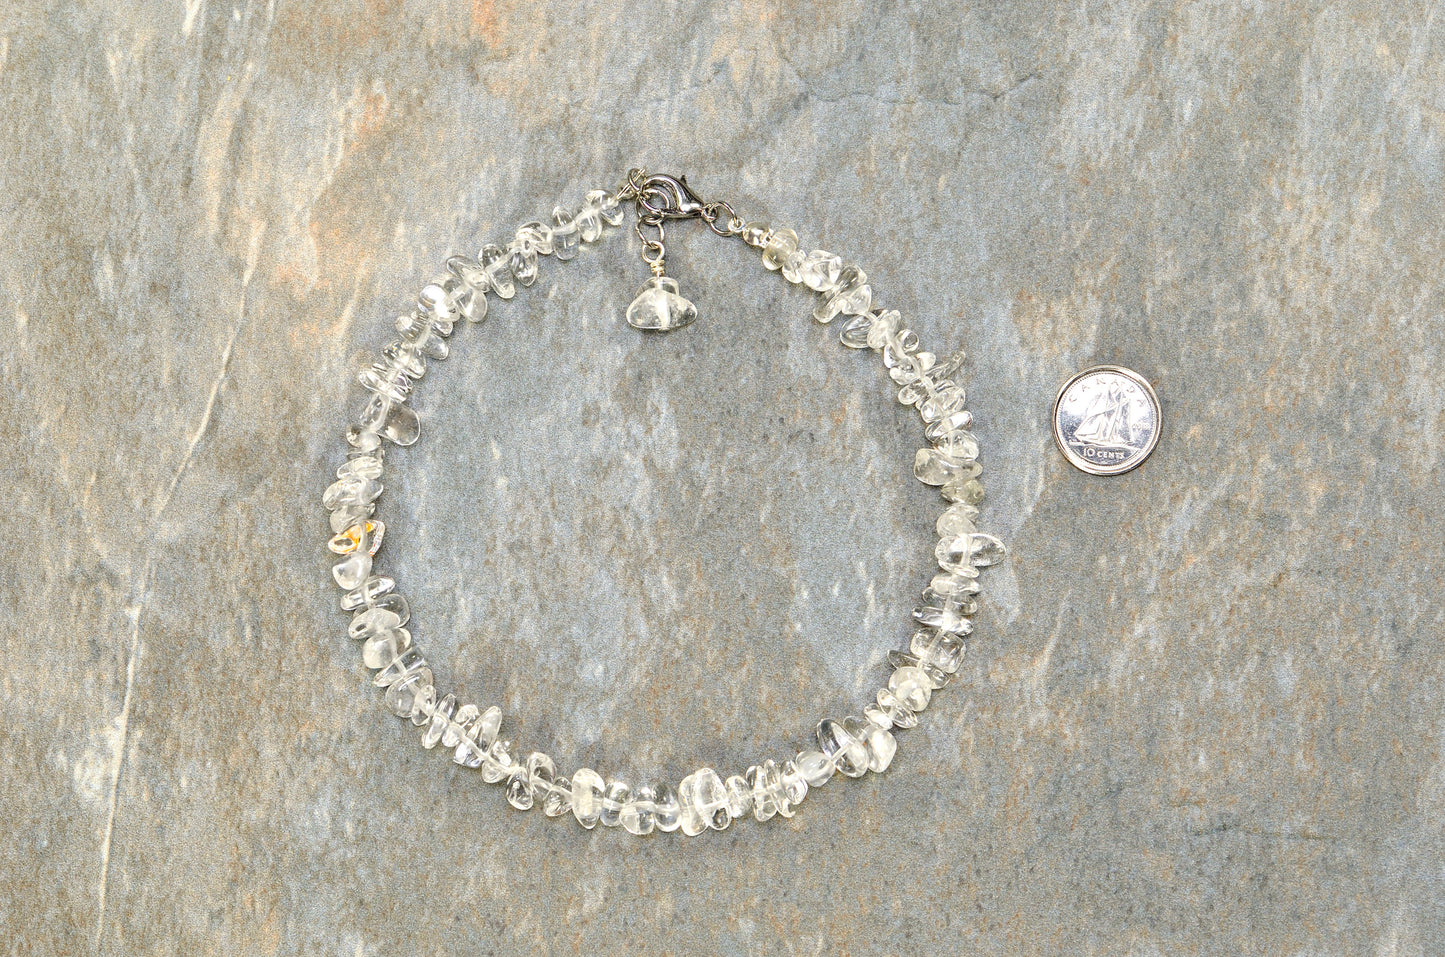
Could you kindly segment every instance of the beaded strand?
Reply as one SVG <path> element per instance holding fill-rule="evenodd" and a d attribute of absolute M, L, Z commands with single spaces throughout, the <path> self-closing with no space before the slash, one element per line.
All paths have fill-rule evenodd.
<path fill-rule="evenodd" d="M 974 527 L 983 491 L 977 444 L 963 389 L 951 379 L 962 356 L 942 365 L 902 323 L 899 312 L 875 310 L 869 279 L 861 268 L 825 251 L 802 251 L 795 231 L 733 220 L 719 235 L 736 235 L 761 252 L 764 267 L 818 294 L 813 320 L 826 324 L 839 319 L 839 341 L 848 348 L 879 353 L 900 403 L 920 412 L 928 445 L 916 453 L 913 473 L 922 483 L 939 488 L 948 505 L 936 523 L 938 572 L 931 578 L 911 616 L 916 627 L 907 649 L 888 652 L 889 681 L 858 714 L 819 722 L 813 744 L 780 763 L 773 758 L 726 777 L 706 766 L 672 784 L 630 784 L 586 768 L 560 775 L 552 758 L 538 750 L 523 754 L 501 735 L 502 711 L 495 705 L 484 709 L 438 692 L 432 670 L 408 631 L 409 607 L 393 578 L 378 572 L 374 561 L 386 528 L 376 516 L 386 442 L 405 447 L 418 441 L 421 422 L 407 400 L 431 361 L 446 360 L 456 323 L 485 321 L 491 298 L 507 301 L 537 280 L 540 256 L 566 261 L 624 220 L 625 200 L 637 197 L 627 184 L 615 190 L 592 190 L 576 212 L 558 206 L 549 225 L 537 220 L 523 224 L 505 246 L 486 244 L 475 257 L 452 256 L 441 274 L 422 287 L 416 305 L 395 321 L 399 337 L 357 379 L 371 395 L 346 436 L 351 450 L 321 500 L 330 517 L 333 578 L 342 591 L 341 608 L 352 615 L 348 628 L 390 711 L 421 729 L 422 747 L 447 749 L 457 765 L 478 770 L 484 782 L 502 785 L 507 802 L 519 811 L 539 807 L 548 818 L 570 814 L 583 828 L 620 827 L 633 834 L 721 830 L 750 813 L 758 821 L 791 816 L 809 792 L 839 775 L 853 779 L 887 770 L 897 750 L 895 731 L 914 727 L 935 691 L 945 688 L 962 663 L 979 600 L 978 570 L 1004 559 L 1004 544 Z"/>

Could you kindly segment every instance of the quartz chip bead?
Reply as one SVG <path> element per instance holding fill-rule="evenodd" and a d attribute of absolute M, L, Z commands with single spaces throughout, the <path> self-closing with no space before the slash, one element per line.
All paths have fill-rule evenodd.
<path fill-rule="evenodd" d="M 966 395 L 961 386 L 945 381 L 938 384 L 917 407 L 924 422 L 930 424 L 965 410 Z"/>
<path fill-rule="evenodd" d="M 376 363 L 358 375 L 358 382 L 367 390 L 396 402 L 404 402 L 410 394 L 412 388 L 411 377 L 394 363 L 389 361 Z"/>
<path fill-rule="evenodd" d="M 396 317 L 395 326 L 403 341 L 428 359 L 443 360 L 449 356 L 449 347 L 446 338 L 453 329 L 450 323 L 443 324 L 435 321 L 417 309 L 409 313 Z"/>
<path fill-rule="evenodd" d="M 554 250 L 552 228 L 541 222 L 535 220 L 526 223 L 519 227 L 515 236 L 516 244 L 528 247 L 538 255 L 551 255 Z"/>
<path fill-rule="evenodd" d="M 752 810 L 754 800 L 751 786 L 743 775 L 732 775 L 727 778 L 724 783 L 727 794 L 729 816 L 735 819 L 742 817 Z"/>
<path fill-rule="evenodd" d="M 374 459 L 379 463 L 383 462 L 385 450 L 381 446 L 380 436 L 374 433 L 369 433 L 371 440 L 374 444 L 371 448 L 364 450 L 357 448 L 349 449 L 346 454 L 347 462 L 342 467 L 354 460 L 363 459 Z M 344 474 L 358 474 L 356 473 L 344 473 L 338 468 L 338 478 Z M 364 431 L 357 427 L 353 427 L 358 435 Z"/>
<path fill-rule="evenodd" d="M 392 662 L 404 651 L 412 646 L 412 636 L 406 628 L 394 627 L 378 633 L 366 639 L 362 647 L 363 661 L 367 668 L 380 669 Z"/>
<path fill-rule="evenodd" d="M 418 647 L 414 645 L 401 654 L 384 668 L 377 672 L 373 679 L 373 684 L 378 687 L 388 687 L 408 676 L 415 671 L 425 668 L 427 664 Z"/>
<path fill-rule="evenodd" d="M 508 776 L 505 791 L 506 801 L 518 810 L 528 810 L 533 806 L 534 800 L 533 792 L 525 768 L 519 764 L 512 767 Z"/>
<path fill-rule="evenodd" d="M 925 628 L 914 633 L 910 640 L 910 652 L 918 658 L 920 663 L 929 665 L 949 674 L 955 674 L 960 666 L 966 650 L 966 643 L 962 638 L 930 628 Z"/>
<path fill-rule="evenodd" d="M 913 375 L 914 355 L 920 349 L 917 334 L 910 329 L 900 329 L 886 339 L 881 352 L 884 365 L 889 371 L 891 378 L 895 369 L 904 368 L 908 370 L 905 374 L 905 378 Z"/>
<path fill-rule="evenodd" d="M 452 761 L 465 768 L 481 768 L 481 762 L 487 759 L 487 749 L 476 742 L 467 734 L 463 734 L 453 748 L 452 746 Z M 452 733 L 450 737 L 459 737 Z"/>
<path fill-rule="evenodd" d="M 975 435 L 966 429 L 960 428 L 947 431 L 933 440 L 933 447 L 941 455 L 953 460 L 966 462 L 977 459 L 980 451 L 979 443 Z"/>
<path fill-rule="evenodd" d="M 376 479 L 380 477 L 382 471 L 383 455 L 383 450 L 375 449 L 365 452 L 355 449 L 347 451 L 347 459 L 337 470 L 337 478 L 349 478 L 360 477 Z M 380 437 L 375 435 L 376 440 L 380 442 Z M 353 463 L 357 463 L 355 467 L 351 467 Z"/>
<path fill-rule="evenodd" d="M 491 706 L 481 712 L 475 723 L 469 731 L 470 736 L 480 745 L 489 749 L 496 741 L 499 734 L 502 720 L 502 714 L 500 708 L 496 706 Z"/>
<path fill-rule="evenodd" d="M 399 717 L 410 718 L 417 713 L 418 705 L 425 693 L 424 689 L 433 689 L 434 680 L 431 669 L 423 664 L 389 685 L 384 697 L 387 707 Z"/>
<path fill-rule="evenodd" d="M 890 731 L 870 721 L 865 723 L 862 733 L 868 749 L 868 769 L 876 773 L 886 771 L 896 753 L 897 747 L 896 739 Z"/>
<path fill-rule="evenodd" d="M 675 831 L 680 827 L 681 822 L 680 818 L 681 812 L 679 799 L 674 788 L 668 784 L 661 784 L 656 789 L 654 804 L 654 819 L 657 830 L 668 833 Z"/>
<path fill-rule="evenodd" d="M 944 486 L 940 490 L 944 498 L 951 502 L 963 502 L 976 505 L 981 502 L 985 494 L 985 489 L 982 483 L 976 478 L 972 478 L 960 483 L 950 483 Z"/>
<path fill-rule="evenodd" d="M 945 500 L 951 503 L 962 503 L 976 505 L 982 500 L 983 488 L 979 478 L 983 467 L 975 461 L 939 488 L 940 493 Z"/>
<path fill-rule="evenodd" d="M 790 760 L 783 765 L 780 774 L 780 781 L 791 808 L 796 808 L 805 798 L 809 790 L 810 785 L 798 767 L 795 761 Z"/>
<path fill-rule="evenodd" d="M 424 309 L 419 298 L 418 305 L 395 319 L 394 325 L 402 340 L 420 349 L 430 358 L 442 359 L 446 357 L 445 341 L 454 330 L 454 320 L 438 316 L 435 312 Z M 433 346 L 439 343 L 443 346 L 442 355 L 433 355 Z"/>
<path fill-rule="evenodd" d="M 516 283 L 528 288 L 534 284 L 539 274 L 537 250 L 528 244 L 519 241 L 515 241 L 508 246 L 507 251 L 509 258 L 509 268 Z"/>
<path fill-rule="evenodd" d="M 406 625 L 410 618 L 409 606 L 405 597 L 398 593 L 392 592 L 379 597 L 368 607 L 372 610 L 390 612 L 398 618 L 396 625 Z"/>
<path fill-rule="evenodd" d="M 802 283 L 813 291 L 830 295 L 836 287 L 843 267 L 842 259 L 826 251 L 816 250 L 809 253 L 799 268 L 799 273 Z"/>
<path fill-rule="evenodd" d="M 926 628 L 947 635 L 961 638 L 973 633 L 973 624 L 964 606 L 958 603 L 947 602 L 937 605 L 925 605 L 914 608 L 912 613 L 915 621 Z"/>
<path fill-rule="evenodd" d="M 631 794 L 630 786 L 621 780 L 613 779 L 608 781 L 603 791 L 601 801 L 600 823 L 607 827 L 618 827 L 621 822 L 621 812 Z"/>
<path fill-rule="evenodd" d="M 378 433 L 364 429 L 357 425 L 349 426 L 346 437 L 348 444 L 352 446 L 355 451 L 363 453 L 374 453 L 381 449 L 381 439 Z"/>
<path fill-rule="evenodd" d="M 932 683 L 923 668 L 906 666 L 895 669 L 888 682 L 888 689 L 897 699 L 900 704 L 915 714 L 923 710 L 928 706 L 932 692 Z"/>
<path fill-rule="evenodd" d="M 683 327 L 692 322 L 697 314 L 695 305 L 680 294 L 676 280 L 666 276 L 652 276 L 645 281 L 637 296 L 627 309 L 625 316 L 627 323 L 634 328 L 655 331 L 666 331 Z"/>
<path fill-rule="evenodd" d="M 981 472 L 981 468 L 972 458 L 954 457 L 936 448 L 925 448 L 918 451 L 916 455 L 913 469 L 915 477 L 925 485 L 940 486 L 963 482 L 976 477 Z"/>
<path fill-rule="evenodd" d="M 449 334 L 452 325 L 462 316 L 458 305 L 458 298 L 465 293 L 465 285 L 459 277 L 450 274 L 434 279 L 423 287 L 418 296 L 417 308 L 433 321 L 433 328 L 440 326 Z"/>
<path fill-rule="evenodd" d="M 1001 541 L 995 537 L 985 533 L 971 532 L 940 540 L 935 550 L 935 556 L 941 568 L 946 571 L 967 574 L 964 569 L 991 566 L 1003 560 L 1006 555 L 1006 550 Z"/>
<path fill-rule="evenodd" d="M 580 238 L 583 242 L 590 243 L 597 241 L 603 233 L 603 222 L 600 209 L 590 202 L 584 202 L 583 206 L 578 211 L 574 220 Z"/>
<path fill-rule="evenodd" d="M 380 544 L 384 528 L 379 522 L 363 521 L 332 538 L 328 544 L 329 550 L 344 557 L 333 568 L 333 575 L 339 587 L 347 591 L 353 590 L 368 578 L 372 569 L 372 559 Z"/>
<path fill-rule="evenodd" d="M 419 437 L 420 430 L 418 414 L 405 403 L 397 402 L 379 394 L 373 396 L 363 410 L 359 421 L 363 427 L 377 432 L 395 444 L 401 446 L 408 446 L 415 443 Z"/>
<path fill-rule="evenodd" d="M 766 777 L 767 772 L 764 765 L 752 765 L 745 771 L 745 779 L 753 789 L 753 811 L 755 819 L 761 823 L 770 819 L 778 813 L 772 783 Z M 765 765 L 772 765 L 772 773 L 776 774 L 776 763 L 768 760 Z"/>
<path fill-rule="evenodd" d="M 424 685 L 418 689 L 416 696 L 416 704 L 410 719 L 413 724 L 418 727 L 426 725 L 429 721 L 437 702 L 437 692 L 434 685 Z"/>
<path fill-rule="evenodd" d="M 867 338 L 868 347 L 876 351 L 882 352 L 898 333 L 901 327 L 901 315 L 896 309 L 878 313 L 868 331 Z"/>
<path fill-rule="evenodd" d="M 335 582 L 341 589 L 349 591 L 358 587 L 369 577 L 373 566 L 372 557 L 366 549 L 358 549 L 343 558 L 333 566 L 332 571 Z"/>
<path fill-rule="evenodd" d="M 385 525 L 378 520 L 358 520 L 332 538 L 328 544 L 329 550 L 336 554 L 347 555 L 359 550 L 365 550 L 367 554 L 374 557 L 384 539 Z"/>
<path fill-rule="evenodd" d="M 922 661 L 915 655 L 911 653 L 895 649 L 888 652 L 886 657 L 888 662 L 895 670 L 905 668 L 915 668 L 923 672 L 930 686 L 930 690 L 939 690 L 946 687 L 952 681 L 952 676 L 941 669 Z"/>
<path fill-rule="evenodd" d="M 595 189 L 588 192 L 585 197 L 587 205 L 597 210 L 598 214 L 605 225 L 614 227 L 620 225 L 623 220 L 625 211 L 616 196 L 606 190 L 600 189 Z"/>
<path fill-rule="evenodd" d="M 928 587 L 923 588 L 923 598 L 930 601 L 943 600 L 961 604 L 969 600 L 977 601 L 978 587 L 978 570 L 970 565 L 959 565 L 958 571 L 942 571 L 928 579 Z"/>
<path fill-rule="evenodd" d="M 885 687 L 879 690 L 876 696 L 877 705 L 881 712 L 889 718 L 893 726 L 905 730 L 916 726 L 918 722 L 917 713 L 906 707 L 890 688 Z"/>
<path fill-rule="evenodd" d="M 559 261 L 567 261 L 576 257 L 580 240 L 579 231 L 573 213 L 563 207 L 559 206 L 554 209 L 552 216 L 553 220 L 552 234 L 554 254 Z"/>
<path fill-rule="evenodd" d="M 473 739 L 468 735 L 462 734 L 453 752 L 453 762 L 461 766 L 472 769 L 480 769 L 483 780 L 488 783 L 496 783 L 506 776 L 506 770 L 497 762 L 491 759 L 489 746 Z"/>
<path fill-rule="evenodd" d="M 473 323 L 480 323 L 486 318 L 488 311 L 488 298 L 486 294 L 491 285 L 480 263 L 468 256 L 459 255 L 449 258 L 446 265 L 449 271 L 461 281 L 465 287 L 456 300 L 461 316 Z"/>
<path fill-rule="evenodd" d="M 572 811 L 578 822 L 585 828 L 590 830 L 598 824 L 601 819 L 603 790 L 605 785 L 602 776 L 592 769 L 584 768 L 575 771 L 572 778 Z"/>
<path fill-rule="evenodd" d="M 552 782 L 543 801 L 542 805 L 545 816 L 552 818 L 560 816 L 571 810 L 571 786 L 570 779 L 563 777 L 557 779 Z"/>
<path fill-rule="evenodd" d="M 495 705 L 481 712 L 475 705 L 468 704 L 459 708 L 450 726 L 444 731 L 441 741 L 442 746 L 453 749 L 453 761 L 462 767 L 477 768 L 482 766 L 491 747 L 496 741 L 501 726 L 501 711 Z"/>
<path fill-rule="evenodd" d="M 775 816 L 789 818 L 793 816 L 793 807 L 782 779 L 782 773 L 774 760 L 768 759 L 761 764 L 750 767 L 745 774 L 745 779 L 751 788 L 753 813 L 756 820 L 763 823 Z"/>
<path fill-rule="evenodd" d="M 414 382 L 426 374 L 426 354 L 412 343 L 396 340 L 381 351 L 381 357 L 395 369 Z"/>
<path fill-rule="evenodd" d="M 872 328 L 877 318 L 877 314 L 869 312 L 864 312 L 847 318 L 840 324 L 839 333 L 839 341 L 846 347 L 854 349 L 864 349 L 869 347 L 868 339 Z"/>
<path fill-rule="evenodd" d="M 509 779 L 518 764 L 512 752 L 512 743 L 504 738 L 493 742 L 486 750 L 480 768 L 483 782 L 494 784 Z"/>
<path fill-rule="evenodd" d="M 375 512 L 375 504 L 343 506 L 332 512 L 329 517 L 329 523 L 332 531 L 339 534 L 369 519 Z"/>
<path fill-rule="evenodd" d="M 843 730 L 857 742 L 862 748 L 864 771 L 868 770 L 869 762 L 867 736 L 872 726 L 867 719 L 859 716 L 851 715 L 844 718 L 842 724 Z"/>
<path fill-rule="evenodd" d="M 348 556 L 361 555 L 368 559 L 375 555 L 381 544 L 385 533 L 385 523 L 368 518 L 375 510 L 369 502 L 363 505 L 349 504 L 341 506 L 332 514 L 333 519 L 338 515 L 346 517 L 346 526 L 328 542 L 328 549 L 337 555 Z M 355 563 L 354 567 L 366 566 L 367 574 L 355 584 L 343 584 L 342 579 L 338 573 L 338 584 L 349 592 L 356 587 L 369 576 L 370 564 L 366 563 Z M 348 572 L 347 577 L 351 579 L 352 573 Z"/>
<path fill-rule="evenodd" d="M 973 616 L 979 611 L 979 600 L 977 596 L 977 579 L 966 579 L 962 576 L 955 576 L 951 573 L 941 573 L 933 579 L 945 578 L 966 581 L 975 587 L 973 593 L 965 592 L 944 593 L 934 589 L 932 580 L 922 593 L 923 599 L 929 606 L 939 608 L 961 616 Z"/>
<path fill-rule="evenodd" d="M 373 483 L 381 478 L 381 450 L 362 453 L 353 451 L 337 469 L 337 483 L 345 483 L 362 486 L 367 483 Z M 350 501 L 343 505 L 354 505 Z M 341 496 L 341 492 L 336 493 Z"/>
<path fill-rule="evenodd" d="M 496 244 L 485 244 L 479 252 L 478 260 L 491 288 L 500 299 L 509 300 L 515 296 L 516 290 L 514 279 L 510 266 L 510 258 L 508 252 Z"/>
<path fill-rule="evenodd" d="M 862 269 L 854 265 L 846 265 L 840 272 L 835 289 L 827 298 L 816 305 L 813 314 L 815 320 L 826 325 L 839 315 L 859 315 L 868 311 L 872 301 L 872 290 Z"/>
<path fill-rule="evenodd" d="M 938 419 L 929 423 L 925 428 L 924 433 L 929 442 L 938 443 L 950 432 L 961 429 L 965 430 L 970 428 L 974 421 L 972 413 L 965 409 L 960 409 L 943 415 Z"/>
<path fill-rule="evenodd" d="M 887 660 L 894 669 L 905 668 L 918 668 L 928 680 L 929 687 L 934 691 L 948 687 L 948 682 L 955 678 L 948 672 L 922 661 L 912 652 L 905 652 L 894 649 L 887 656 Z"/>
<path fill-rule="evenodd" d="M 620 814 L 620 825 L 629 833 L 639 836 L 644 836 L 652 833 L 656 825 L 656 793 L 653 787 L 645 784 L 633 791 L 622 807 Z"/>
<path fill-rule="evenodd" d="M 957 503 L 949 506 L 940 516 L 935 523 L 935 531 L 941 537 L 954 537 L 967 533 L 974 533 L 976 528 L 974 523 L 980 513 L 976 506 L 963 503 Z"/>
<path fill-rule="evenodd" d="M 357 612 L 348 626 L 348 636 L 355 640 L 364 640 L 403 624 L 401 616 L 391 609 L 371 605 Z"/>
<path fill-rule="evenodd" d="M 930 352 L 916 350 L 916 342 L 914 348 L 907 350 L 898 350 L 892 354 L 892 364 L 885 358 L 885 365 L 891 378 L 898 384 L 906 387 L 911 385 L 916 388 L 900 390 L 899 401 L 904 404 L 916 406 L 920 404 L 934 384 L 930 374 L 937 362 L 936 356 Z"/>
<path fill-rule="evenodd" d="M 763 251 L 762 260 L 766 269 L 774 271 L 781 269 L 784 264 L 798 249 L 798 238 L 795 231 L 786 228 L 772 230 Z"/>
<path fill-rule="evenodd" d="M 931 382 L 926 379 L 915 379 L 902 386 L 897 395 L 897 401 L 901 404 L 912 407 L 917 407 L 928 398 Z"/>
<path fill-rule="evenodd" d="M 381 538 L 386 532 L 386 524 L 368 519 L 359 519 L 335 534 L 327 544 L 328 549 L 338 555 L 349 555 L 353 552 L 365 550 L 367 555 L 376 555 L 376 549 L 381 547 Z"/>
<path fill-rule="evenodd" d="M 550 756 L 542 752 L 532 752 L 527 756 L 525 764 L 527 779 L 531 790 L 534 803 L 544 801 L 555 778 L 555 764 Z"/>
<path fill-rule="evenodd" d="M 456 763 L 473 767 L 479 766 L 482 752 L 490 742 L 478 742 L 475 734 L 477 723 L 481 714 L 480 709 L 474 704 L 464 704 L 457 710 L 452 718 L 441 730 L 440 744 L 444 747 L 457 749 Z"/>
<path fill-rule="evenodd" d="M 384 598 L 394 592 L 395 580 L 386 576 L 371 576 L 359 586 L 343 595 L 340 606 L 343 611 L 355 611 L 359 609 L 374 607 Z"/>
<path fill-rule="evenodd" d="M 432 712 L 430 720 L 425 729 L 422 736 L 422 746 L 429 750 L 435 748 L 442 739 L 445 732 L 451 723 L 452 716 L 456 709 L 456 699 L 454 694 L 449 693 L 438 701 Z"/>
<path fill-rule="evenodd" d="M 702 768 L 683 779 L 679 787 L 679 800 L 681 812 L 681 828 L 685 835 L 694 836 L 706 829 L 725 830 L 731 822 L 727 807 L 727 793 L 723 781 L 712 768 Z"/>
<path fill-rule="evenodd" d="M 849 777 L 860 777 L 867 772 L 868 759 L 866 745 L 847 729 L 847 722 L 839 722 L 832 719 L 825 719 L 818 724 L 816 736 L 821 750 L 832 760 L 838 771 Z"/>
<path fill-rule="evenodd" d="M 821 787 L 831 779 L 837 769 L 830 756 L 819 750 L 807 750 L 799 752 L 795 759 L 795 763 L 809 786 L 814 788 Z"/>
<path fill-rule="evenodd" d="M 808 256 L 803 250 L 795 248 L 781 263 L 781 273 L 786 281 L 796 284 L 802 282 L 802 268 Z"/>
<path fill-rule="evenodd" d="M 891 729 L 895 726 L 891 716 L 887 713 L 876 703 L 871 703 L 863 708 L 863 717 L 868 721 L 886 730 Z"/>
<path fill-rule="evenodd" d="M 331 484 L 324 492 L 322 498 L 323 507 L 330 512 L 344 507 L 366 505 L 378 498 L 384 489 L 383 485 L 375 479 L 357 476 L 340 478 Z"/>

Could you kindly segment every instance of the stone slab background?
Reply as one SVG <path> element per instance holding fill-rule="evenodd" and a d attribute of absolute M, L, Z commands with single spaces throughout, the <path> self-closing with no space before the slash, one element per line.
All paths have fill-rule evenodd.
<path fill-rule="evenodd" d="M 1445 952 L 1445 766 L 1442 762 L 1442 510 L 1445 19 L 1438 4 L 1113 2 L 918 4 L 723 2 L 13 3 L 0 20 L 0 486 L 0 625 L 6 650 L 0 752 L 0 954 L 1437 954 Z M 793 819 L 689 841 L 634 839 L 519 814 L 384 713 L 343 632 L 327 570 L 320 496 L 361 393 L 352 377 L 430 268 L 639 165 L 687 173 L 697 189 L 856 259 L 937 352 L 960 349 L 988 469 L 984 525 L 1007 540 L 969 661 L 881 778 L 827 786 Z M 745 250 L 686 223 L 673 231 L 672 271 L 703 315 L 687 332 L 647 339 L 616 321 L 645 274 L 623 231 L 459 336 L 421 391 L 425 439 L 390 460 L 385 556 L 414 603 L 417 635 L 447 685 L 506 709 L 514 737 L 563 763 L 676 779 L 704 762 L 728 770 L 796 748 L 819 717 L 855 709 L 878 683 L 929 565 L 937 497 L 908 478 L 919 427 L 889 399 L 878 367 L 807 320 L 808 297 L 767 274 Z M 1150 377 L 1166 405 L 1166 436 L 1145 468 L 1108 482 L 1072 472 L 1050 444 L 1047 407 L 1064 377 L 1092 362 L 1123 362 Z"/>

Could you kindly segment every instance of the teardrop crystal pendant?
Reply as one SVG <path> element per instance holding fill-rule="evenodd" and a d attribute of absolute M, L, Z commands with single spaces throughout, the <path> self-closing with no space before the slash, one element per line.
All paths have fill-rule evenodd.
<path fill-rule="evenodd" d="M 632 327 L 643 330 L 666 331 L 680 328 L 692 322 L 696 317 L 695 305 L 679 294 L 676 280 L 665 276 L 654 276 L 646 281 L 627 311 L 626 320 Z"/>

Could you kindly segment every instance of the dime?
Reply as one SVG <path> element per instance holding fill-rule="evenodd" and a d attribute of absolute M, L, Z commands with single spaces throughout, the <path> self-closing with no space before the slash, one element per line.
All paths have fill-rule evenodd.
<path fill-rule="evenodd" d="M 1158 442 L 1161 424 L 1161 409 L 1158 398 L 1149 383 L 1136 372 L 1119 366 L 1097 366 L 1078 373 L 1068 380 L 1060 390 L 1053 407 L 1053 428 L 1056 442 L 1067 460 L 1078 469 L 1096 475 L 1117 475 L 1136 468 L 1148 457 Z"/>

